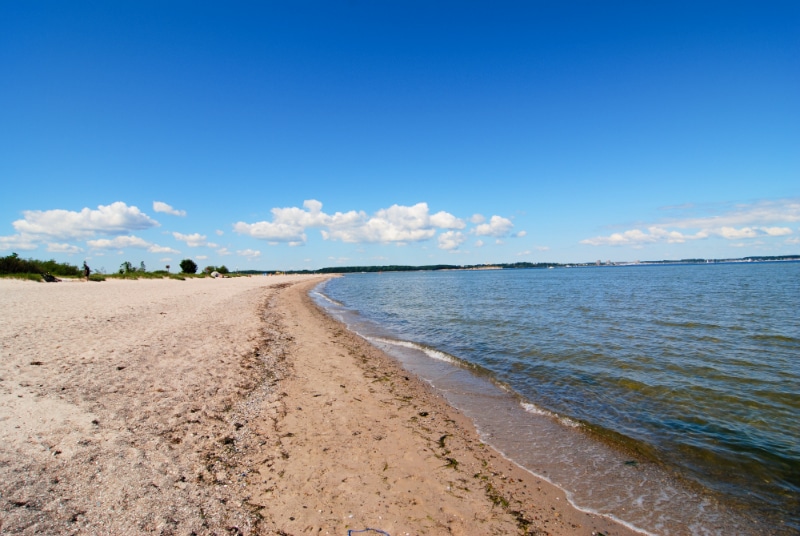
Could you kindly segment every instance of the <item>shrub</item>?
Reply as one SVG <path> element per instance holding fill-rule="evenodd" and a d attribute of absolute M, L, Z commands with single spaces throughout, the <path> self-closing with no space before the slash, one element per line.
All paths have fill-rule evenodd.
<path fill-rule="evenodd" d="M 183 273 L 191 274 L 195 274 L 198 268 L 196 263 L 190 259 L 185 259 L 180 262 L 180 266 Z"/>
<path fill-rule="evenodd" d="M 77 277 L 82 275 L 82 271 L 78 267 L 64 263 L 58 263 L 54 260 L 44 261 L 29 259 L 25 260 L 20 258 L 17 253 L 13 253 L 5 257 L 0 257 L 0 274 L 21 274 L 28 273 L 37 274 L 50 273 L 57 276 L 66 276 Z"/>

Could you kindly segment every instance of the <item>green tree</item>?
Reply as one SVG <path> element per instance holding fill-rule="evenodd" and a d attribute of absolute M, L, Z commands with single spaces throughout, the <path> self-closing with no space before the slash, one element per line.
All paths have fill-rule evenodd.
<path fill-rule="evenodd" d="M 135 269 L 130 261 L 125 261 L 120 265 L 119 272 L 120 274 L 124 274 L 135 271 Z"/>
<path fill-rule="evenodd" d="M 191 274 L 195 274 L 198 268 L 196 263 L 190 259 L 185 259 L 180 262 L 180 266 L 183 273 Z"/>
<path fill-rule="evenodd" d="M 220 266 L 217 270 L 220 274 L 227 274 L 229 273 L 229 269 L 224 265 Z"/>

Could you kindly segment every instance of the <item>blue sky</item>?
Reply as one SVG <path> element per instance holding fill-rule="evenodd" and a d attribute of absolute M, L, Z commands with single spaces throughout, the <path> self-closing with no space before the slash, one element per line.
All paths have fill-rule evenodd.
<path fill-rule="evenodd" d="M 293 2 L 2 2 L 0 15 L 0 253 L 58 260 L 115 271 L 124 260 L 156 270 L 192 257 L 201 266 L 226 264 L 231 269 L 310 269 L 341 265 L 620 261 L 800 254 L 800 5 L 796 2 L 630 2 L 562 1 L 495 2 L 301 1 Z"/>

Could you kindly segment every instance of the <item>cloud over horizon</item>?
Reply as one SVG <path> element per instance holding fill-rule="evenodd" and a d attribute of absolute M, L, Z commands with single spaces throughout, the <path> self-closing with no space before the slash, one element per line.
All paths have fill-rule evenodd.
<path fill-rule="evenodd" d="M 108 205 L 99 205 L 96 210 L 85 208 L 78 212 L 59 209 L 43 211 L 39 210 L 31 210 L 23 211 L 23 219 L 17 220 L 12 223 L 15 230 L 23 236 L 27 235 L 35 237 L 48 237 L 66 239 L 77 239 L 90 237 L 99 234 L 122 234 L 137 230 L 144 230 L 161 225 L 134 206 L 129 206 L 125 203 L 119 201 Z"/>
<path fill-rule="evenodd" d="M 718 215 L 702 217 L 691 217 L 667 220 L 661 223 L 645 226 L 645 230 L 637 228 L 582 240 L 580 244 L 595 246 L 621 246 L 642 247 L 649 244 L 661 243 L 676 244 L 715 237 L 727 240 L 735 240 L 787 236 L 793 234 L 792 228 L 778 225 L 800 221 L 800 201 L 793 199 L 775 201 L 765 201 L 749 204 L 740 204 Z"/>
<path fill-rule="evenodd" d="M 275 243 L 287 242 L 291 245 L 305 244 L 307 240 L 306 230 L 312 228 L 318 228 L 324 240 L 339 241 L 350 243 L 389 243 L 402 244 L 425 241 L 434 238 L 439 230 L 446 231 L 440 236 L 439 247 L 447 250 L 456 248 L 464 241 L 460 233 L 456 234 L 452 231 L 465 229 L 467 225 L 465 221 L 445 211 L 441 211 L 431 214 L 427 203 L 421 202 L 412 206 L 394 205 L 379 210 L 370 217 L 366 212 L 354 210 L 329 214 L 322 211 L 322 203 L 316 200 L 306 200 L 303 204 L 304 209 L 296 207 L 276 208 L 271 209 L 273 220 L 252 223 L 238 222 L 233 226 L 234 232 Z M 509 220 L 493 215 L 490 223 L 479 225 L 475 234 L 489 234 L 493 236 L 506 236 L 513 225 Z"/>

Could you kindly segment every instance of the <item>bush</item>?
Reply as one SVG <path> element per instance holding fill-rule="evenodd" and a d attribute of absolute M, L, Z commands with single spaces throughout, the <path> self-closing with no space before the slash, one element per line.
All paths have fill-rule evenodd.
<path fill-rule="evenodd" d="M 183 273 L 191 274 L 195 274 L 198 268 L 196 263 L 190 259 L 185 259 L 180 262 L 180 266 Z"/>
<path fill-rule="evenodd" d="M 50 273 L 57 276 L 61 276 L 78 277 L 82 275 L 82 271 L 78 267 L 64 263 L 58 263 L 54 260 L 44 261 L 29 259 L 25 260 L 20 258 L 17 253 L 13 253 L 5 257 L 0 257 L 0 274 L 21 274 L 28 273 L 37 274 Z"/>

